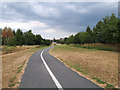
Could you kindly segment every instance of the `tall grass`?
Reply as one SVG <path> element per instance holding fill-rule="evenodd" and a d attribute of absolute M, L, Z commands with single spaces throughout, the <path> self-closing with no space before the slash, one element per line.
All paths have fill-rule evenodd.
<path fill-rule="evenodd" d="M 98 43 L 95 43 L 91 44 L 83 44 L 85 45 L 79 44 L 70 44 L 70 46 L 78 47 L 82 48 L 93 49 L 101 50 L 110 51 L 118 51 L 118 45 L 116 44 L 104 44 Z"/>
<path fill-rule="evenodd" d="M 6 54 L 15 52 L 28 49 L 36 47 L 38 47 L 38 45 L 34 46 L 2 46 L 2 54 Z"/>

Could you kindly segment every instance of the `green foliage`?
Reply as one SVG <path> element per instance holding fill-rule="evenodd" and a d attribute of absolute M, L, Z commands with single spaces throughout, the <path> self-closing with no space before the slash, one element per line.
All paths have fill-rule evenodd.
<path fill-rule="evenodd" d="M 29 45 L 35 45 L 35 36 L 30 29 L 28 32 L 24 33 L 24 37 L 23 35 L 24 39 L 24 44 Z"/>
<path fill-rule="evenodd" d="M 107 83 L 106 88 L 114 88 L 114 85 L 108 84 Z"/>
<path fill-rule="evenodd" d="M 7 43 L 7 45 L 12 46 L 16 46 L 16 37 L 14 35 Z"/>
<path fill-rule="evenodd" d="M 74 44 L 78 44 L 81 43 L 80 36 L 79 38 L 79 33 L 75 35 L 74 38 L 73 44 L 74 42 Z"/>
<path fill-rule="evenodd" d="M 5 27 L 3 30 L 1 28 L 0 30 L 2 33 L 2 44 L 5 45 L 12 46 L 21 45 L 19 46 L 24 45 L 44 45 L 42 44 L 46 45 L 50 45 L 52 42 L 49 40 L 44 39 L 40 36 L 42 35 L 36 34 L 38 35 L 34 35 L 32 32 L 32 30 L 30 30 L 26 32 L 23 33 L 22 30 L 18 29 L 17 29 L 16 33 L 15 30 L 13 30 L 10 28 Z"/>
<path fill-rule="evenodd" d="M 92 31 L 89 26 L 86 28 L 86 32 L 79 32 L 74 36 L 72 35 L 68 38 L 64 39 L 64 43 L 69 44 L 78 44 L 93 43 L 117 43 L 119 42 L 120 44 L 120 35 L 119 37 L 120 33 L 120 27 L 119 29 L 120 24 L 120 20 L 113 14 L 111 16 L 107 16 L 98 22 L 95 27 L 93 27 Z"/>
<path fill-rule="evenodd" d="M 88 73 L 87 73 L 83 70 L 81 68 L 82 66 L 70 63 L 66 61 L 59 57 L 59 59 L 68 65 L 72 68 L 73 68 L 78 71 L 84 74 L 88 75 Z M 63 47 L 64 47 L 64 46 L 63 45 Z"/>
<path fill-rule="evenodd" d="M 18 77 L 15 76 L 11 78 L 10 81 L 10 82 L 14 82 L 14 80 Z"/>
<path fill-rule="evenodd" d="M 18 68 L 17 74 L 18 73 L 20 73 L 22 69 L 25 64 L 25 60 L 22 65 L 19 67 Z"/>
<path fill-rule="evenodd" d="M 19 29 L 18 29 L 15 35 L 16 41 L 17 46 L 18 45 L 22 45 L 23 43 L 23 32 Z"/>
<path fill-rule="evenodd" d="M 45 40 L 44 38 L 45 45 L 49 46 L 52 42 L 51 40 Z"/>
<path fill-rule="evenodd" d="M 19 82 L 16 82 L 14 83 L 7 86 L 10 87 L 17 85 L 15 84 L 19 84 Z"/>
<path fill-rule="evenodd" d="M 72 35 L 66 40 L 66 44 L 69 44 L 74 42 L 74 36 Z"/>
<path fill-rule="evenodd" d="M 43 40 L 41 36 L 39 35 L 37 35 L 35 36 L 36 40 L 35 38 L 36 45 L 38 45 L 43 44 Z"/>
<path fill-rule="evenodd" d="M 95 81 L 101 84 L 105 84 L 106 82 L 103 81 L 96 77 L 93 77 L 91 78 L 97 80 Z"/>
<path fill-rule="evenodd" d="M 89 25 L 86 30 L 86 32 L 89 32 L 87 33 L 91 32 Z"/>

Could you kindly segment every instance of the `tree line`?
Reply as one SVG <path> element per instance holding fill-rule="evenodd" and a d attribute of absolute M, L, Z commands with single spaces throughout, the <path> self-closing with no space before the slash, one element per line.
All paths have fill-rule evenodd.
<path fill-rule="evenodd" d="M 21 45 L 19 46 L 24 45 L 49 45 L 53 42 L 51 40 L 47 40 L 42 38 L 41 35 L 37 34 L 38 35 L 34 35 L 32 32 L 32 30 L 30 30 L 26 32 L 22 32 L 22 30 L 21 29 L 17 29 L 17 31 L 10 29 L 12 28 L 6 27 L 4 29 L 0 29 L 1 34 L 2 32 L 1 37 L 2 45 L 7 45 L 12 46 Z"/>
<path fill-rule="evenodd" d="M 107 16 L 101 20 L 95 25 L 97 26 L 94 26 L 91 30 L 90 26 L 87 26 L 86 31 L 80 32 L 79 31 L 76 35 L 72 35 L 67 38 L 64 38 L 64 40 L 57 40 L 58 43 L 62 43 L 65 44 L 63 43 L 70 44 L 78 44 L 93 43 L 107 43 L 105 44 L 110 43 L 116 43 L 120 42 L 120 20 L 115 16 L 116 15 L 112 13 L 111 16 Z"/>

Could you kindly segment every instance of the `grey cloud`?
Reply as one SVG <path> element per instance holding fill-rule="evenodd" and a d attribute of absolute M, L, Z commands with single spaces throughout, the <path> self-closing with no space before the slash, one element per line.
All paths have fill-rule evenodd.
<path fill-rule="evenodd" d="M 116 3 L 111 3 L 99 2 L 101 3 L 95 2 L 86 2 L 88 3 L 82 2 L 69 2 L 71 3 L 63 2 L 63 3 L 61 2 L 57 3 L 59 2 L 53 3 L 54 2 L 49 2 L 43 3 L 45 2 L 29 3 L 24 3 L 26 2 L 20 3 L 9 3 L 11 2 L 7 3 L 6 4 L 7 7 L 5 9 L 4 4 L 2 9 L 3 11 L 3 20 L 7 22 L 8 21 L 19 21 L 24 22 L 35 21 L 39 21 L 44 23 L 48 25 L 49 27 L 47 28 L 58 28 L 55 30 L 59 30 L 69 32 L 77 32 L 85 30 L 85 27 L 89 25 L 92 27 L 100 20 L 107 15 L 111 15 L 109 14 L 114 13 L 117 15 L 118 11 L 116 6 L 115 8 Z M 38 13 L 36 13 L 33 7 L 35 6 L 36 5 L 43 7 L 44 12 L 48 13 L 47 8 L 52 8 L 54 9 L 59 13 L 55 14 L 54 15 L 54 10 L 50 12 L 50 15 L 46 16 L 45 16 L 41 13 L 38 12 L 41 12 L 39 8 L 38 9 L 37 11 Z M 86 13 L 78 12 L 83 9 L 84 10 L 86 10 Z M 74 9 L 71 8 L 74 7 L 76 8 Z M 38 29 L 39 31 L 39 28 L 36 28 L 36 30 Z M 72 7 L 69 7 L 71 4 Z M 112 8 L 111 6 L 112 4 Z M 56 16 L 57 15 L 59 16 Z"/>

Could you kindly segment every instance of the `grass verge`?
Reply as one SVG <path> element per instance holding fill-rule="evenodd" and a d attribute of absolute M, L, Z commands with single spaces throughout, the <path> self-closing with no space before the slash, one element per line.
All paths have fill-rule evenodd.
<path fill-rule="evenodd" d="M 8 87 L 12 87 L 16 85 L 17 84 L 19 84 L 19 82 L 14 82 L 16 83 L 9 84 Z"/>
<path fill-rule="evenodd" d="M 84 74 L 88 75 L 88 73 L 86 73 L 86 72 L 82 70 L 80 65 L 73 64 L 68 62 L 64 60 L 59 57 L 58 57 L 62 62 L 66 63 L 69 67 L 73 68 L 78 71 Z"/>
<path fill-rule="evenodd" d="M 24 71 L 24 70 L 29 59 L 32 54 L 37 51 L 41 49 L 43 49 L 48 47 L 50 46 L 33 46 L 33 47 L 28 49 L 17 52 L 6 54 L 2 55 L 2 69 L 3 67 L 2 74 L 2 80 L 3 78 L 2 83 L 2 88 L 9 88 L 7 87 L 12 88 L 17 88 L 19 85 L 20 80 L 22 75 L 23 75 Z"/>
<path fill-rule="evenodd" d="M 118 49 L 118 45 L 116 44 L 104 44 L 98 43 L 94 43 L 92 44 L 83 44 L 85 45 L 79 44 L 70 44 L 70 46 L 82 48 L 92 49 L 99 50 L 112 51 L 116 51 L 117 53 Z"/>
<path fill-rule="evenodd" d="M 109 51 L 97 50 L 93 49 L 81 48 L 75 47 L 71 45 L 60 45 L 62 46 L 57 46 L 50 50 L 50 54 L 54 56 L 60 60 L 64 63 L 71 68 L 72 68 L 76 71 L 82 73 L 83 75 L 84 76 L 95 82 L 97 84 L 102 87 L 106 88 L 110 87 L 108 88 L 118 87 L 118 77 L 117 79 L 118 75 L 118 53 L 116 52 Z"/>
<path fill-rule="evenodd" d="M 39 47 L 39 45 L 30 46 L 26 46 L 25 45 L 21 46 L 2 46 L 2 54 L 7 54 L 20 51 L 32 48 Z"/>
<path fill-rule="evenodd" d="M 22 65 L 19 67 L 18 68 L 17 74 L 18 73 L 20 73 L 22 69 L 25 64 L 25 60 Z"/>

